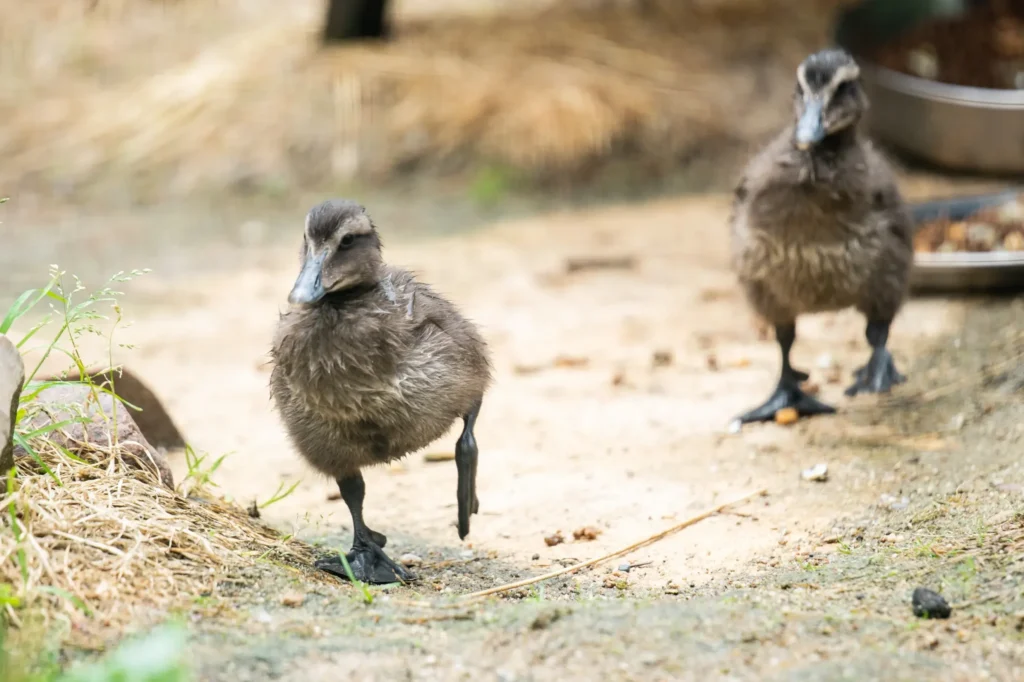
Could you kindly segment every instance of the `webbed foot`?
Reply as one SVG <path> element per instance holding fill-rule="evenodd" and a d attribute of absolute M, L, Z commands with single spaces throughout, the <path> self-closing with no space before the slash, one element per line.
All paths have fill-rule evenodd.
<path fill-rule="evenodd" d="M 744 424 L 748 423 L 770 421 L 774 420 L 776 412 L 785 408 L 794 408 L 800 416 L 810 416 L 820 414 L 831 414 L 836 412 L 835 408 L 822 402 L 807 394 L 795 382 L 780 381 L 774 393 L 764 404 L 738 417 L 738 421 Z"/>
<path fill-rule="evenodd" d="M 373 543 L 356 543 L 346 557 L 350 568 L 355 579 L 368 584 L 386 584 L 399 582 L 406 583 L 416 580 L 416 576 L 389 558 L 382 549 Z M 349 576 L 339 557 L 335 555 L 322 558 L 315 562 L 315 567 L 345 580 L 349 580 Z"/>
<path fill-rule="evenodd" d="M 382 549 L 386 547 L 387 541 L 386 536 L 381 533 L 374 531 L 370 529 L 367 529 L 371 540 L 376 546 Z"/>
<path fill-rule="evenodd" d="M 907 378 L 896 369 L 891 353 L 885 347 L 874 350 L 868 363 L 854 372 L 855 382 L 845 390 L 845 394 L 852 397 L 860 393 L 889 393 L 893 386 L 904 383 Z"/>

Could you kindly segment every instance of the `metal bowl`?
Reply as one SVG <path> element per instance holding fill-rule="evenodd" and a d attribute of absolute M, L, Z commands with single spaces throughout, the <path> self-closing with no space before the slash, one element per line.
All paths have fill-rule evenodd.
<path fill-rule="evenodd" d="M 1024 252 L 991 252 L 931 253 L 915 253 L 915 261 L 911 276 L 911 289 L 920 292 L 968 292 L 1017 291 L 1024 290 Z M 984 208 L 995 206 L 1014 199 L 1021 193 L 1017 190 L 995 194 L 945 199 L 920 203 L 910 206 L 916 225 L 942 218 L 964 220 Z"/>
<path fill-rule="evenodd" d="M 1024 90 L 1003 90 L 967 87 L 936 82 L 904 74 L 874 64 L 861 57 L 865 52 L 932 18 L 963 13 L 972 0 L 866 0 L 840 14 L 835 31 L 835 43 L 857 56 L 861 67 L 863 84 L 872 103 L 866 121 L 875 138 L 911 156 L 949 169 L 998 174 L 1024 174 Z"/>

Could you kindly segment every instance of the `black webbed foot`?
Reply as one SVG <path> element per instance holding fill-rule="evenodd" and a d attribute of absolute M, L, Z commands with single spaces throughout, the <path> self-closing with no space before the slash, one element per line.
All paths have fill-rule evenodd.
<path fill-rule="evenodd" d="M 896 369 L 891 353 L 885 348 L 875 348 L 868 363 L 854 372 L 855 382 L 845 390 L 845 394 L 852 397 L 860 393 L 887 393 L 896 385 L 904 383 L 907 378 Z"/>
<path fill-rule="evenodd" d="M 416 580 L 416 576 L 389 558 L 380 547 L 368 542 L 355 544 L 346 557 L 355 579 L 368 584 L 386 584 L 399 582 L 406 583 Z M 345 580 L 350 578 L 337 554 L 319 559 L 314 563 L 315 567 Z"/>
<path fill-rule="evenodd" d="M 786 408 L 794 408 L 800 416 L 808 416 L 820 414 L 831 414 L 836 412 L 835 408 L 820 401 L 802 391 L 796 382 L 780 381 L 774 393 L 764 404 L 738 417 L 738 421 L 743 424 L 757 422 L 772 421 L 779 410 Z"/>
<path fill-rule="evenodd" d="M 458 531 L 460 539 L 465 539 L 470 530 L 470 516 L 479 512 L 479 500 L 476 490 L 476 479 L 478 456 L 478 450 L 473 430 L 480 407 L 479 401 L 464 418 L 465 426 L 455 448 L 455 457 L 458 473 L 457 493 L 458 511 Z"/>

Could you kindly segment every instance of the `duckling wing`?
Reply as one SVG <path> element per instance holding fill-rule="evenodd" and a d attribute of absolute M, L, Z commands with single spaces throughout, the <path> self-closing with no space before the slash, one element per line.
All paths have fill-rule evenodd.
<path fill-rule="evenodd" d="M 873 214 L 879 226 L 894 237 L 897 245 L 912 250 L 912 244 L 914 228 L 912 217 L 902 197 L 890 164 L 873 145 L 867 144 L 865 148 L 865 157 L 867 165 L 867 174 Z"/>

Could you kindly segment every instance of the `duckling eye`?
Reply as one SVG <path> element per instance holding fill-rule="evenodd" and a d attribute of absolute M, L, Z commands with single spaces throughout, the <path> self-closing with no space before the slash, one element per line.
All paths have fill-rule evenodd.
<path fill-rule="evenodd" d="M 852 81 L 843 81 L 837 88 L 835 92 L 835 97 L 845 97 L 852 93 L 854 85 Z"/>
<path fill-rule="evenodd" d="M 345 234 L 342 238 L 339 245 L 343 248 L 348 248 L 354 243 L 355 239 L 354 235 L 350 234 Z"/>

